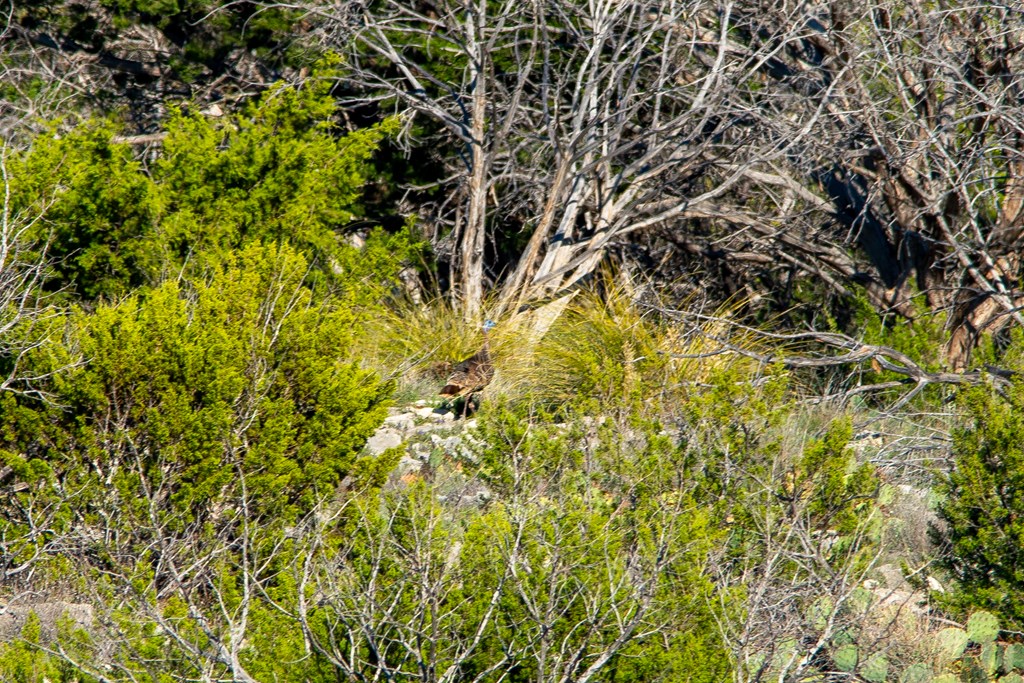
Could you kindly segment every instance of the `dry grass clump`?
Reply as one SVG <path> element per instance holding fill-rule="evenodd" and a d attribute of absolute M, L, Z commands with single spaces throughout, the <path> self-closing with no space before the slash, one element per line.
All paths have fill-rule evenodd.
<path fill-rule="evenodd" d="M 421 305 L 402 300 L 381 311 L 367 327 L 359 345 L 359 353 L 365 361 L 390 376 L 399 376 L 424 370 L 433 363 L 471 353 L 479 335 L 445 299 L 437 299 Z"/>
<path fill-rule="evenodd" d="M 397 380 L 399 387 L 399 400 L 434 397 L 448 375 L 452 365 L 476 353 L 483 345 L 483 319 L 467 321 L 461 312 L 455 309 L 449 300 L 440 297 L 420 305 L 410 300 L 402 300 L 381 311 L 365 329 L 357 342 L 357 353 L 365 363 L 385 376 Z M 496 358 L 502 356 L 502 349 L 510 343 L 506 326 L 500 325 L 489 333 L 492 352 Z"/>
<path fill-rule="evenodd" d="M 623 405 L 641 401 L 656 409 L 681 400 L 722 373 L 735 372 L 739 378 L 754 379 L 764 368 L 733 349 L 758 349 L 756 336 L 729 323 L 736 306 L 720 310 L 717 315 L 697 321 L 681 320 L 659 308 L 639 302 L 633 288 L 607 279 L 591 290 L 580 291 L 549 304 L 495 319 L 497 326 L 489 335 L 497 375 L 485 395 L 556 405 L 591 398 L 603 405 Z M 363 336 L 359 350 L 366 363 L 398 381 L 403 398 L 434 396 L 451 365 L 477 352 L 483 344 L 482 321 L 468 321 L 445 299 L 436 299 L 426 304 L 400 303 L 379 314 Z M 499 309 L 493 302 L 484 311 Z"/>
<path fill-rule="evenodd" d="M 509 326 L 516 328 L 506 336 L 520 343 L 506 345 L 501 355 L 495 389 L 509 395 L 557 405 L 590 398 L 605 406 L 632 405 L 641 401 L 657 412 L 681 400 L 723 373 L 736 372 L 740 377 L 754 378 L 761 369 L 756 362 L 730 350 L 756 348 L 754 336 L 729 324 L 733 309 L 722 309 L 715 317 L 696 322 L 681 321 L 659 307 L 640 302 L 631 284 L 612 282 L 608 278 L 593 289 L 576 293 L 571 299 L 554 302 L 564 308 L 541 335 L 534 334 L 538 325 L 543 326 L 544 307 L 529 315 L 521 315 Z"/>

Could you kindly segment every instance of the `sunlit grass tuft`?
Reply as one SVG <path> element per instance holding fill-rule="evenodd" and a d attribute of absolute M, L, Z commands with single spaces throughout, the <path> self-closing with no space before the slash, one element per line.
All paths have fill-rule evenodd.
<path fill-rule="evenodd" d="M 483 320 L 469 321 L 446 299 L 438 298 L 420 305 L 409 300 L 397 301 L 381 312 L 366 326 L 357 343 L 357 353 L 365 363 L 385 376 L 398 382 L 398 401 L 410 401 L 419 398 L 434 398 L 450 372 L 453 364 L 471 356 L 481 349 L 484 343 Z M 498 320 L 498 327 L 489 333 L 492 354 L 496 359 L 502 355 L 502 349 L 506 344 L 506 327 Z"/>
<path fill-rule="evenodd" d="M 505 373 L 516 376 L 506 384 L 533 399 L 556 404 L 591 398 L 602 405 L 631 405 L 641 401 L 656 411 L 669 407 L 724 372 L 735 371 L 751 376 L 758 371 L 757 363 L 731 351 L 728 347 L 751 348 L 755 346 L 754 335 L 740 331 L 728 322 L 733 309 L 722 309 L 711 319 L 698 322 L 679 320 L 663 307 L 639 302 L 631 286 L 615 283 L 608 279 L 596 289 L 579 293 L 526 357 L 516 358 L 516 369 L 506 368 Z"/>
<path fill-rule="evenodd" d="M 669 409 L 725 372 L 737 372 L 739 377 L 752 378 L 764 369 L 733 349 L 757 349 L 756 336 L 730 323 L 737 306 L 722 308 L 714 316 L 697 320 L 638 300 L 634 287 L 607 278 L 595 287 L 529 311 L 496 319 L 497 326 L 489 336 L 496 377 L 484 394 L 485 399 L 501 396 L 510 402 L 525 401 L 556 407 L 584 399 L 605 406 L 646 404 L 656 412 Z M 426 304 L 398 303 L 377 317 L 362 336 L 360 352 L 366 363 L 399 382 L 399 401 L 435 397 L 452 365 L 476 353 L 483 345 L 482 321 L 467 321 L 447 300 L 437 299 Z M 553 311 L 558 313 L 549 326 L 540 321 Z M 484 308 L 496 311 L 496 304 Z"/>

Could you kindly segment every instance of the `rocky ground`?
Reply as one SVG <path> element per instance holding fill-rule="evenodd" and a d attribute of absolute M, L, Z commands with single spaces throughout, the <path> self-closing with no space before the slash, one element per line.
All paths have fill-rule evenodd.
<path fill-rule="evenodd" d="M 474 436 L 477 419 L 462 419 L 446 406 L 419 399 L 410 405 L 391 408 L 383 424 L 367 442 L 366 451 L 376 456 L 392 448 L 404 448 L 404 454 L 390 479 L 389 487 L 400 488 L 427 478 L 444 491 L 443 498 L 457 505 L 479 505 L 490 499 L 493 494 L 472 474 L 476 447 L 479 443 Z M 928 527 L 937 520 L 923 490 L 904 484 L 890 488 L 890 498 L 886 507 L 891 518 L 888 533 L 894 543 L 901 546 L 904 553 L 910 548 L 920 551 L 929 546 Z M 911 610 L 915 615 L 928 613 L 927 592 L 910 585 L 900 568 L 880 557 L 880 561 L 873 574 L 874 578 L 865 581 L 863 587 L 871 593 L 878 608 Z M 921 572 L 930 590 L 943 592 L 942 586 L 926 571 Z"/>
<path fill-rule="evenodd" d="M 475 463 L 474 446 L 478 444 L 473 435 L 477 424 L 476 418 L 464 419 L 453 413 L 447 405 L 436 406 L 425 400 L 419 400 L 410 405 L 391 408 L 383 424 L 366 443 L 366 450 L 370 455 L 379 455 L 392 448 L 403 448 L 405 452 L 391 476 L 389 485 L 393 487 L 408 486 L 423 478 L 430 478 L 441 486 L 443 498 L 460 505 L 480 503 L 490 499 L 491 493 L 481 482 L 465 473 L 466 466 Z"/>

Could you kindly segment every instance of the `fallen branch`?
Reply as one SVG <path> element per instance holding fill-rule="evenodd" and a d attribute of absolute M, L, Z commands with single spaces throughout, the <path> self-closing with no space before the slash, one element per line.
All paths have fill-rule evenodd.
<path fill-rule="evenodd" d="M 760 353 L 751 349 L 733 344 L 726 338 L 707 334 L 707 324 L 695 326 L 699 333 L 713 340 L 721 348 L 713 354 L 732 353 L 754 360 L 764 365 L 780 364 L 788 368 L 824 368 L 869 362 L 876 372 L 886 371 L 900 375 L 906 379 L 853 387 L 844 393 L 845 399 L 857 394 L 914 385 L 912 389 L 898 400 L 887 412 L 894 412 L 905 405 L 929 385 L 976 385 L 988 381 L 1001 389 L 1007 387 L 1020 373 L 990 365 L 968 372 L 931 372 L 923 368 L 906 354 L 888 346 L 867 344 L 843 334 L 814 331 L 798 333 L 769 332 L 717 317 L 693 312 L 672 310 L 651 306 L 660 313 L 679 319 L 694 318 L 702 322 L 723 323 L 730 327 L 776 343 L 783 349 L 810 344 L 823 346 L 841 352 L 815 355 Z M 675 358 L 694 358 L 685 354 L 668 354 Z"/>
<path fill-rule="evenodd" d="M 117 144 L 140 145 L 144 145 L 154 143 L 162 143 L 167 136 L 167 132 L 160 132 L 156 133 L 126 136 L 120 135 L 112 137 L 112 142 Z"/>

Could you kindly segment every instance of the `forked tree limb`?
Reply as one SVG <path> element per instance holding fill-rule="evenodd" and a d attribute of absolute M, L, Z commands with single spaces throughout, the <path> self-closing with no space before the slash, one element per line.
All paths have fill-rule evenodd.
<path fill-rule="evenodd" d="M 731 353 L 768 365 L 780 364 L 788 368 L 827 368 L 855 364 L 870 363 L 876 372 L 886 371 L 900 375 L 906 379 L 854 387 L 843 394 L 848 398 L 854 395 L 912 385 L 911 389 L 886 411 L 893 412 L 902 408 L 929 385 L 975 385 L 988 382 L 1001 389 L 1008 387 L 1020 373 L 990 365 L 967 372 L 928 371 L 906 354 L 889 346 L 867 344 L 845 334 L 815 331 L 796 333 L 770 332 L 720 318 L 693 312 L 669 310 L 655 307 L 660 312 L 679 319 L 691 318 L 699 320 L 700 334 L 710 337 L 721 348 L 707 354 L 668 354 L 674 358 L 692 358 Z M 794 350 L 778 353 L 762 353 L 733 343 L 723 336 L 709 334 L 705 331 L 709 322 L 726 325 L 728 329 L 737 330 L 771 342 L 780 348 Z M 822 347 L 828 351 L 813 355 L 796 351 L 796 347 L 807 345 Z"/>

